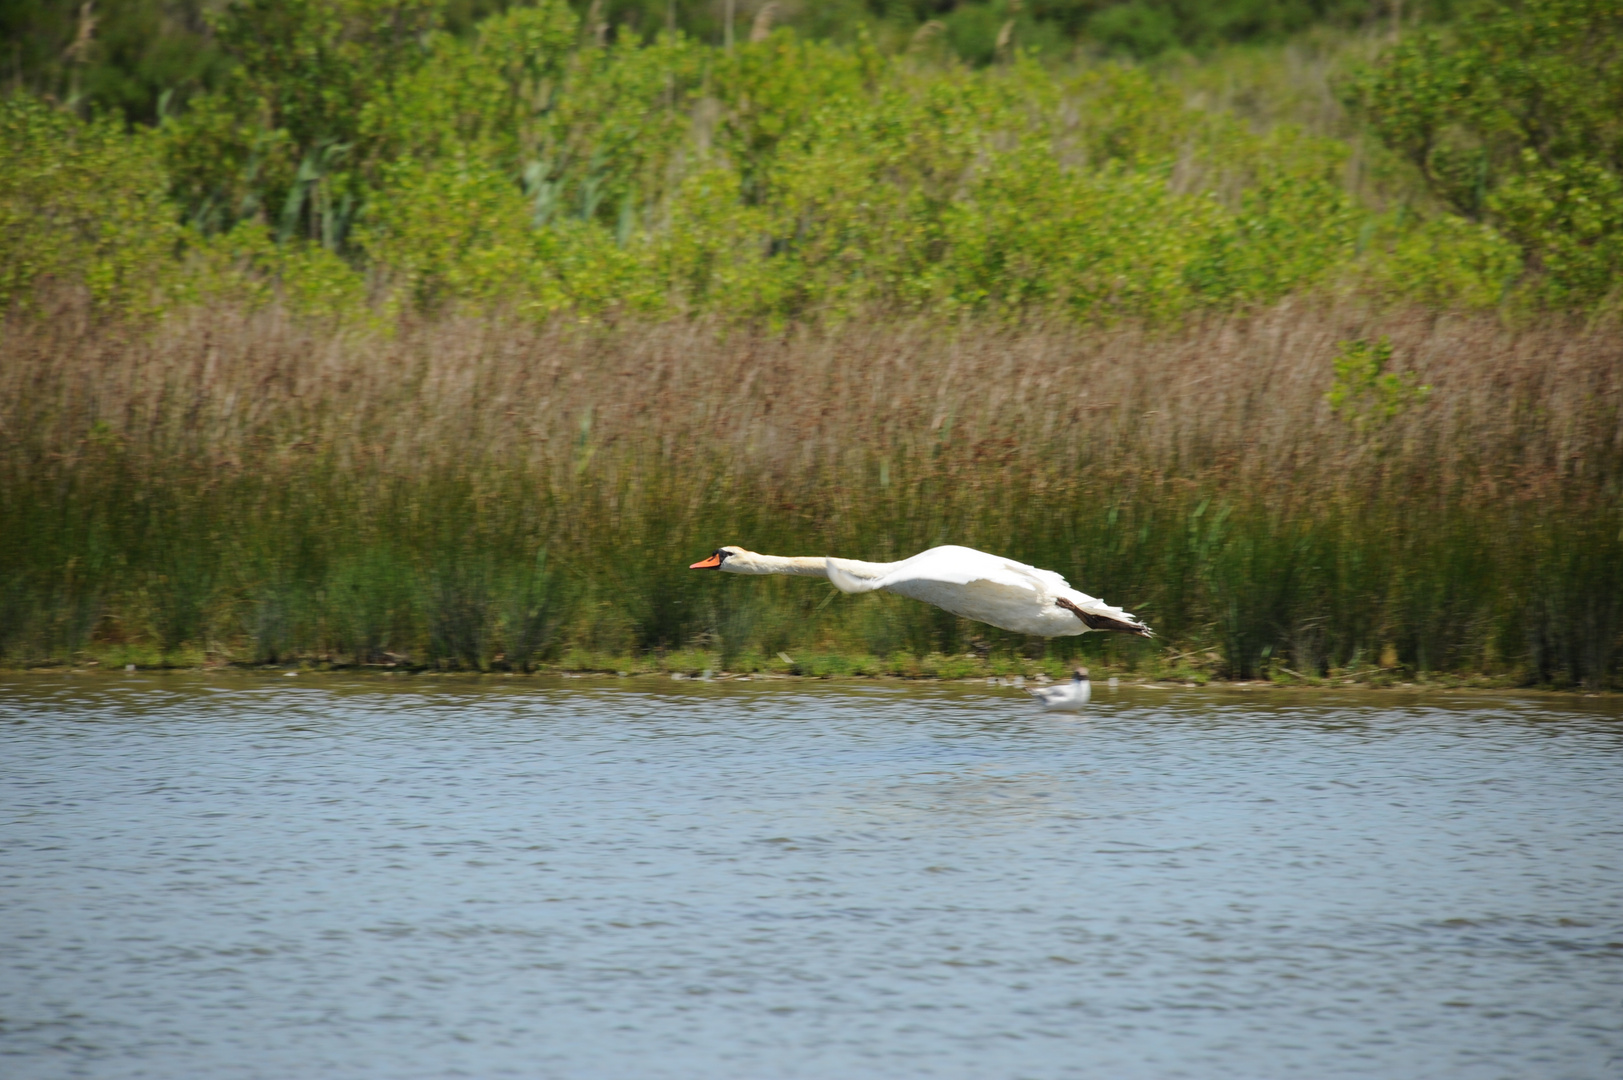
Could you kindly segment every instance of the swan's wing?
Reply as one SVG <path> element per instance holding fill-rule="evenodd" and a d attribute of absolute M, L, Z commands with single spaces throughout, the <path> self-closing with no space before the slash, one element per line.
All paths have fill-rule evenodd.
<path fill-rule="evenodd" d="M 1072 589 L 1067 580 L 1057 572 L 1040 568 L 1009 559 L 962 547 L 932 549 L 922 554 L 930 555 L 937 551 L 948 550 L 995 561 L 1007 569 L 1028 579 L 1049 594 L 1055 595 Z"/>
<path fill-rule="evenodd" d="M 1053 578 L 1063 588 L 1068 588 L 1059 575 L 984 552 L 959 546 L 944 546 L 931 549 L 903 561 L 892 570 L 872 581 L 873 589 L 888 588 L 911 582 L 931 582 L 962 585 L 983 581 L 1033 592 L 1043 591 L 1043 586 L 1049 584 L 1044 575 Z"/>

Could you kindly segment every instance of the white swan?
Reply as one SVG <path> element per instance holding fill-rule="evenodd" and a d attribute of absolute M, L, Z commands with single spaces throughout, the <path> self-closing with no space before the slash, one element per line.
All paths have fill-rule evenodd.
<path fill-rule="evenodd" d="M 876 563 L 827 557 L 786 557 L 763 555 L 729 544 L 689 567 L 755 575 L 783 574 L 826 578 L 845 594 L 884 590 L 919 600 L 964 617 L 1016 632 L 1044 637 L 1074 636 L 1093 630 L 1112 630 L 1148 637 L 1153 633 L 1134 615 L 1074 589 L 1059 574 L 962 546 L 939 546 L 899 562 Z"/>
<path fill-rule="evenodd" d="M 1048 711 L 1065 711 L 1077 709 L 1088 703 L 1091 697 L 1091 686 L 1086 668 L 1077 668 L 1070 682 L 1028 691 Z"/>

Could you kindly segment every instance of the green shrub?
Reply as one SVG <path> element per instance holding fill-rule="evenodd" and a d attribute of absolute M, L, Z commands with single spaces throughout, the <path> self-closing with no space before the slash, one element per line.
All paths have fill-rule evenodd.
<path fill-rule="evenodd" d="M 174 273 L 182 232 L 164 195 L 164 181 L 153 134 L 142 129 L 129 134 L 111 117 L 82 122 L 28 97 L 0 99 L 0 310 L 32 300 L 38 287 L 52 283 L 87 286 L 99 303 L 120 307 L 149 308 L 161 298 L 164 284 Z"/>
<path fill-rule="evenodd" d="M 1413 165 L 1435 197 L 1464 218 L 1491 224 L 1522 248 L 1532 291 L 1545 301 L 1564 307 L 1587 307 L 1606 297 L 1623 271 L 1623 128 L 1618 122 L 1623 108 L 1623 7 L 1614 0 L 1510 0 L 1477 6 L 1449 30 L 1409 35 L 1348 85 L 1348 99 L 1382 141 Z"/>
<path fill-rule="evenodd" d="M 1331 388 L 1325 397 L 1331 409 L 1358 428 L 1376 427 L 1423 400 L 1431 390 L 1430 386 L 1420 384 L 1412 372 L 1402 373 L 1388 370 L 1393 350 L 1390 341 L 1384 337 L 1373 343 L 1363 339 L 1339 342 L 1339 351 L 1332 361 L 1334 374 Z"/>
<path fill-rule="evenodd" d="M 1386 303 L 1474 309 L 1506 300 L 1588 310 L 1604 304 L 1623 265 L 1623 195 L 1609 115 L 1571 97 L 1572 84 L 1588 78 L 1609 95 L 1615 64 L 1578 49 L 1575 26 L 1598 34 L 1610 26 L 1597 0 L 1530 0 L 1454 37 L 1414 34 L 1356 81 L 1353 95 L 1375 132 L 1413 163 L 1447 210 L 1417 214 L 1400 182 L 1353 183 L 1349 141 L 1188 105 L 1175 77 L 1112 62 L 1061 72 L 1020 53 L 984 70 L 883 53 L 866 37 L 848 45 L 803 40 L 784 28 L 724 51 L 679 35 L 623 35 L 600 47 L 561 0 L 495 14 L 461 37 L 435 29 L 444 13 L 435 0 L 253 0 L 221 14 L 219 40 L 236 64 L 222 84 L 152 130 L 81 121 L 21 97 L 6 106 L 14 132 L 1 167 L 9 264 L 0 299 L 25 299 L 46 280 L 85 286 L 116 307 L 282 299 L 297 313 L 364 320 L 378 313 L 508 309 L 533 315 L 685 312 L 781 324 L 882 310 L 998 318 L 1173 322 L 1201 312 L 1247 310 L 1295 293 L 1350 291 Z M 1549 97 L 1573 107 L 1571 127 L 1532 141 L 1509 130 L 1520 106 Z M 1533 12 L 1568 22 L 1507 45 Z M 1534 110 L 1544 128 L 1567 122 Z"/>

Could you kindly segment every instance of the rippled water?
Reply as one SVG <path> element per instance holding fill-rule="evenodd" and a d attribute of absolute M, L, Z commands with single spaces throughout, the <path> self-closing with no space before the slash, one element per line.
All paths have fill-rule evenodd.
<path fill-rule="evenodd" d="M 59 676 L 0 682 L 0 1065 L 5 1077 L 310 1077 L 827 1078 L 1620 1077 L 1623 1069 L 1623 727 L 1614 703 L 1434 695 L 1101 691 L 1082 720 L 1036 712 L 1013 691 L 653 683 Z"/>

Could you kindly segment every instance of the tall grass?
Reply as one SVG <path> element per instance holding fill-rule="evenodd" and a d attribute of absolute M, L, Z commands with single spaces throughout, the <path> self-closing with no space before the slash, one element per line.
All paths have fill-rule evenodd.
<path fill-rule="evenodd" d="M 843 650 L 905 672 L 924 654 L 1087 655 L 1129 666 L 1188 652 L 1234 677 L 1395 665 L 1418 672 L 1487 672 L 1534 682 L 1599 685 L 1617 681 L 1623 620 L 1623 346 L 1617 334 L 1557 323 L 1512 330 L 1486 316 L 1380 315 L 1288 301 L 1250 317 L 1214 316 L 1178 330 L 984 327 L 892 321 L 773 333 L 690 321 L 619 325 L 439 318 L 386 333 L 297 322 L 272 309 L 198 311 L 151 328 L 99 322 L 78 305 L 7 325 L 0 351 L 0 655 L 13 664 L 68 659 L 91 649 L 255 661 L 406 662 L 480 669 L 704 647 L 730 668 L 759 666 L 780 652 Z M 1097 635 L 1042 644 L 890 596 L 838 597 L 822 582 L 689 573 L 686 563 L 729 541 L 767 552 L 891 559 L 940 543 L 968 543 L 1063 572 L 1075 585 L 1139 613 L 1163 635 L 1153 643 Z M 1391 342 L 1390 378 L 1331 390 L 1338 356 L 1382 336 Z"/>

